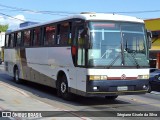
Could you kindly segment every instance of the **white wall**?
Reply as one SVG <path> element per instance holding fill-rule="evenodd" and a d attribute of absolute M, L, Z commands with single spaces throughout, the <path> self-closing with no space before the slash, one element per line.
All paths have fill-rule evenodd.
<path fill-rule="evenodd" d="M 0 32 L 0 48 L 3 46 L 4 46 L 5 42 L 5 32 Z M 1 50 L 2 49 L 0 49 L 0 50 Z"/>

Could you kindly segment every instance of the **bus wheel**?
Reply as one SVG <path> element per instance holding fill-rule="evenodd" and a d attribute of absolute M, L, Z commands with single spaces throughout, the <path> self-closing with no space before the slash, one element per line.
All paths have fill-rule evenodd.
<path fill-rule="evenodd" d="M 17 67 L 16 67 L 14 71 L 14 79 L 16 83 L 21 83 L 21 81 L 19 77 L 19 71 Z"/>
<path fill-rule="evenodd" d="M 114 100 L 119 96 L 117 95 L 113 96 L 105 96 L 106 99 L 110 100 Z"/>
<path fill-rule="evenodd" d="M 73 96 L 70 92 L 69 94 L 68 88 L 68 84 L 67 79 L 65 75 L 64 74 L 61 78 L 60 82 L 58 86 L 58 91 L 59 97 L 60 95 L 63 99 L 68 100 L 72 100 L 73 98 Z"/>

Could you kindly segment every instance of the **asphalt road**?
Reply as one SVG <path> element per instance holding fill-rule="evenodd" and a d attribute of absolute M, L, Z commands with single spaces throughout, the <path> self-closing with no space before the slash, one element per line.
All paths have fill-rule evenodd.
<path fill-rule="evenodd" d="M 1 64 L 0 69 L 0 82 L 2 82 L 9 85 L 14 87 L 19 90 L 22 91 L 34 99 L 41 101 L 47 104 L 48 105 L 53 106 L 57 108 L 63 109 L 71 111 L 90 111 L 89 113 L 85 112 L 81 114 L 87 114 L 89 118 L 97 120 L 101 120 L 112 119 L 112 120 L 116 119 L 122 119 L 120 120 L 127 119 L 125 120 L 132 119 L 145 119 L 152 120 L 159 119 L 159 117 L 112 117 L 107 117 L 107 115 L 114 114 L 112 112 L 117 111 L 120 113 L 125 113 L 122 111 L 131 111 L 131 114 L 134 114 L 134 112 L 138 112 L 137 114 L 141 112 L 142 111 L 146 111 L 150 116 L 154 115 L 156 116 L 156 111 L 160 111 L 160 94 L 159 92 L 155 92 L 149 93 L 142 95 L 137 95 L 119 96 L 115 101 L 111 101 L 106 99 L 102 97 L 93 97 L 89 98 L 78 96 L 77 95 L 74 101 L 66 101 L 60 98 L 56 95 L 56 91 L 55 89 L 44 86 L 30 82 L 24 82 L 21 84 L 17 84 L 13 81 L 12 77 L 8 76 L 3 70 L 3 66 Z M 92 111 L 97 111 L 95 112 L 90 112 Z M 108 111 L 112 111 L 110 112 L 106 112 Z"/>

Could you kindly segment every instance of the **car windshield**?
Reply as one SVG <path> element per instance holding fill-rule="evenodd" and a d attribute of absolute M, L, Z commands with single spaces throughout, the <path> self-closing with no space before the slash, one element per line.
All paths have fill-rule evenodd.
<path fill-rule="evenodd" d="M 144 66 L 149 66 L 149 64 L 147 58 L 146 38 L 144 27 L 144 24 L 136 23 L 113 22 L 112 22 L 90 22 L 89 26 L 90 30 L 90 34 L 91 46 L 89 50 L 88 51 L 88 62 L 90 66 L 105 66 L 109 67 L 118 66 L 133 66 L 137 67 Z"/>

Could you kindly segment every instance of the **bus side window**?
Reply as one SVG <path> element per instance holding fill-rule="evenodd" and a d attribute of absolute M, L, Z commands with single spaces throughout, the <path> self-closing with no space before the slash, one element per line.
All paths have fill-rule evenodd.
<path fill-rule="evenodd" d="M 36 28 L 35 30 L 34 28 L 33 35 L 33 46 L 39 46 L 40 44 L 40 28 Z"/>
<path fill-rule="evenodd" d="M 26 46 L 26 47 L 31 45 L 30 42 L 31 44 L 30 40 L 31 42 L 31 37 L 30 32 L 31 34 L 30 30 L 26 30 L 25 32 L 24 30 L 24 46 Z"/>
<path fill-rule="evenodd" d="M 12 47 L 10 48 L 14 47 L 14 40 L 15 42 L 14 37 L 14 33 L 12 33 L 11 35 L 10 33 L 9 42 L 9 47 Z"/>
<path fill-rule="evenodd" d="M 69 22 L 69 37 L 68 44 L 71 45 L 72 41 L 72 22 Z"/>
<path fill-rule="evenodd" d="M 53 25 L 45 27 L 44 32 L 44 45 L 46 46 L 50 46 L 55 44 L 55 33 L 56 27 Z"/>
<path fill-rule="evenodd" d="M 15 35 L 17 35 L 16 40 L 16 47 L 20 47 L 21 45 L 21 35 L 22 37 L 21 32 L 19 32 Z"/>
<path fill-rule="evenodd" d="M 68 45 L 69 43 L 69 35 L 70 27 L 68 21 L 67 23 L 63 23 L 63 24 L 57 26 L 61 29 L 58 31 L 57 38 L 58 44 L 63 45 Z"/>

